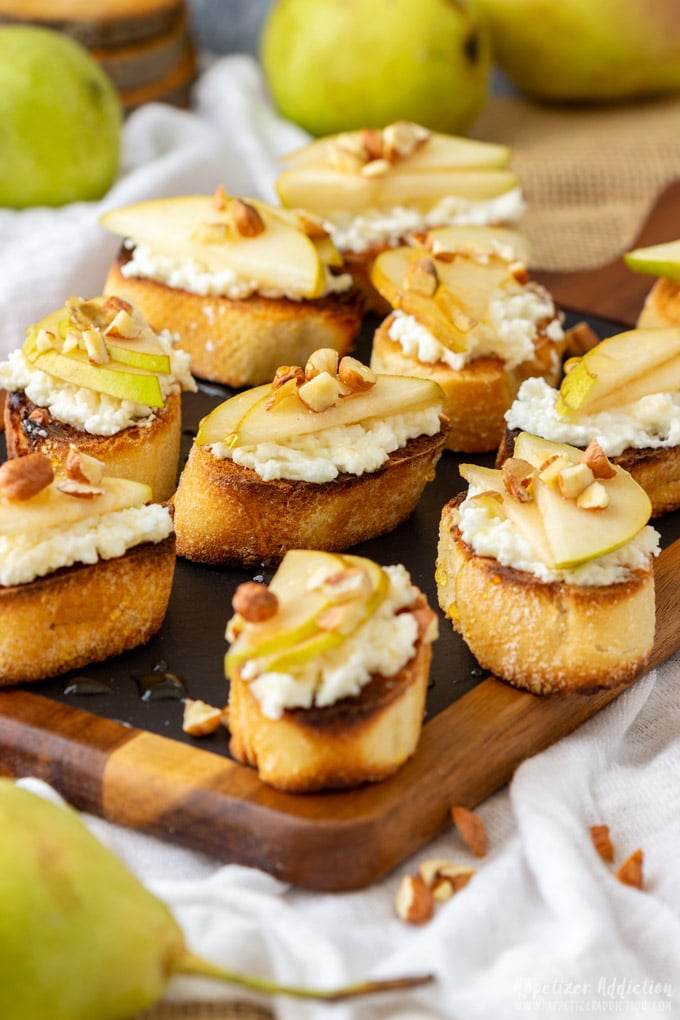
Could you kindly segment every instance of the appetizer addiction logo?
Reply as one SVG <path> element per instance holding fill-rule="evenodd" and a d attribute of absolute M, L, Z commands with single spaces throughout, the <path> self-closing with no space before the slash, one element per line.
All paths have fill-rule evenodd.
<path fill-rule="evenodd" d="M 516 1011 L 528 1013 L 540 1009 L 541 1015 L 564 1014 L 608 1014 L 653 1015 L 663 1013 L 671 1014 L 674 995 L 674 989 L 672 983 L 645 978 L 639 979 L 618 977 L 613 975 L 603 975 L 595 981 L 556 980 L 541 982 L 517 979 L 513 987 Z"/>

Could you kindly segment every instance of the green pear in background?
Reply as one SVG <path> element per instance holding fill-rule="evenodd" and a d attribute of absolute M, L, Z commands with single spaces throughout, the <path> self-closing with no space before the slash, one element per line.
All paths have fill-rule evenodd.
<path fill-rule="evenodd" d="M 546 101 L 582 101 L 617 100 L 680 91 L 680 3 L 676 0 L 507 0 L 477 0 L 477 9 L 490 34 L 495 58 L 499 66 L 517 87 L 529 96 Z"/>
<path fill-rule="evenodd" d="M 364 127 L 380 128 L 397 120 L 412 120 L 440 133 L 465 133 L 480 111 L 487 97 L 490 61 L 489 44 L 470 0 L 285 0 L 275 0 L 263 27 L 260 58 L 273 99 L 281 113 L 314 135 L 326 135 Z"/>
<path fill-rule="evenodd" d="M 120 103 L 112 82 L 90 53 L 63 33 L 30 25 L 2 25 L 0 31 L 0 206 L 19 208 L 42 205 L 57 206 L 76 201 L 99 199 L 113 183 L 119 166 L 122 113 Z"/>
<path fill-rule="evenodd" d="M 129 871 L 123 862 L 93 835 L 73 809 L 56 804 L 1 777 L 0 782 L 0 1014 L 1 1020 L 127 1020 L 160 999 L 173 973 L 200 975 L 263 992 L 331 1001 L 424 983 L 430 976 L 364 982 L 333 991 L 285 987 L 260 978 L 234 973 L 200 958 L 187 949 L 182 931 L 169 909 Z"/>

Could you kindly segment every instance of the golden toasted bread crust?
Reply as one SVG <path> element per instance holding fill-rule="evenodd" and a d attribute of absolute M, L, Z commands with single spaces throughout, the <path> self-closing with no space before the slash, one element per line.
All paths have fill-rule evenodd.
<path fill-rule="evenodd" d="M 436 573 L 439 604 L 482 667 L 514 685 L 537 694 L 589 692 L 599 688 L 614 687 L 629 681 L 642 672 L 652 648 L 655 628 L 654 576 L 651 568 L 633 573 L 629 581 L 605 586 L 584 586 L 542 582 L 529 573 L 502 566 L 494 558 L 478 556 L 463 540 L 457 526 L 457 507 L 464 496 L 459 496 L 443 508 L 440 525 Z"/>
<path fill-rule="evenodd" d="M 131 255 L 126 251 L 111 267 L 104 288 L 104 294 L 114 294 L 135 303 L 152 327 L 158 331 L 166 329 L 179 337 L 179 345 L 191 355 L 192 373 L 198 377 L 238 388 L 270 382 L 280 364 L 304 365 L 310 354 L 321 347 L 335 348 L 341 356 L 350 349 L 361 326 L 364 307 L 361 297 L 356 289 L 316 300 L 267 299 L 255 296 L 242 300 L 233 300 L 227 297 L 197 294 L 148 279 L 123 276 L 121 266 Z"/>
<path fill-rule="evenodd" d="M 646 298 L 637 323 L 637 328 L 669 328 L 680 326 L 680 286 L 668 279 L 663 277 L 656 280 L 652 286 Z"/>
<path fill-rule="evenodd" d="M 680 446 L 664 448 L 627 449 L 620 455 L 610 457 L 611 462 L 627 471 L 646 492 L 652 504 L 651 516 L 655 518 L 680 508 Z M 495 466 L 500 467 L 507 458 L 513 456 L 515 438 L 519 435 L 519 430 L 506 430 L 498 450 Z"/>
<path fill-rule="evenodd" d="M 264 716 L 247 683 L 238 675 L 231 681 L 229 700 L 230 751 L 237 760 L 255 766 L 262 781 L 283 790 L 301 792 L 357 786 L 362 783 L 382 780 L 396 771 L 415 751 L 421 731 L 431 658 L 431 645 L 419 639 L 414 656 L 395 677 L 375 676 L 356 697 L 342 699 L 329 707 L 286 710 L 280 719 L 272 720 Z"/>
<path fill-rule="evenodd" d="M 0 687 L 57 675 L 118 654 L 147 642 L 160 628 L 166 612 L 174 573 L 175 557 L 174 534 L 158 544 L 144 543 L 132 548 L 123 556 L 86 565 L 74 565 L 26 584 L 0 588 Z"/>
<path fill-rule="evenodd" d="M 178 391 L 170 394 L 165 406 L 148 425 L 131 426 L 111 436 L 96 436 L 57 420 L 45 409 L 37 408 L 20 390 L 9 393 L 5 414 L 7 453 L 9 458 L 40 451 L 49 457 L 55 466 L 65 470 L 70 444 L 76 445 L 80 451 L 105 462 L 108 475 L 144 482 L 152 487 L 152 500 L 163 502 L 171 497 L 176 488 L 181 436 L 181 395 Z"/>
<path fill-rule="evenodd" d="M 404 353 L 400 344 L 390 338 L 389 331 L 393 316 L 391 316 L 376 329 L 370 366 L 377 372 L 417 376 L 435 380 L 445 392 L 444 412 L 450 421 L 451 425 L 446 448 L 459 452 L 485 452 L 497 449 L 505 428 L 505 413 L 512 403 L 524 378 L 530 375 L 541 375 L 552 384 L 556 383 L 560 371 L 558 357 L 551 359 L 548 367 L 536 362 L 526 363 L 509 372 L 498 357 L 480 357 L 459 370 L 454 370 L 442 362 L 431 364 L 424 363 Z"/>
<path fill-rule="evenodd" d="M 358 476 L 343 473 L 331 482 L 319 483 L 281 479 L 264 482 L 254 470 L 214 457 L 209 448 L 194 445 L 181 475 L 174 501 L 178 555 L 203 563 L 249 565 L 279 561 L 288 549 L 303 548 L 340 551 L 396 528 L 412 514 L 426 484 L 432 478 L 445 442 L 446 424 L 435 437 L 419 436 L 391 455 L 383 468 Z"/>

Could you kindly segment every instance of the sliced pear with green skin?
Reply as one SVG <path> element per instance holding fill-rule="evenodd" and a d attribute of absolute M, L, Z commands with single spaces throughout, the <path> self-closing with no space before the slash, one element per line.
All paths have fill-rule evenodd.
<path fill-rule="evenodd" d="M 525 264 L 530 263 L 531 247 L 528 238 L 518 230 L 508 227 L 480 225 L 452 225 L 430 229 L 427 233 L 429 249 L 432 245 L 435 252 L 453 252 L 464 251 L 473 254 L 497 253 L 499 249 L 503 252 L 507 251 L 512 253 L 512 258 Z"/>
<path fill-rule="evenodd" d="M 441 170 L 425 173 L 395 167 L 382 176 L 372 176 L 345 173 L 321 167 L 301 168 L 284 172 L 276 182 L 277 193 L 283 205 L 291 207 L 304 207 L 317 214 L 331 218 L 340 211 L 354 215 L 360 214 L 369 209 L 387 210 L 400 206 L 428 210 L 443 199 L 453 196 L 474 201 L 479 201 L 496 198 L 518 187 L 520 178 L 510 170 L 471 171 L 463 170 Z"/>
<path fill-rule="evenodd" d="M 271 384 L 267 383 L 241 392 L 218 405 L 214 410 L 200 421 L 195 440 L 197 446 L 206 446 L 229 441 L 230 437 L 236 432 L 237 427 L 244 416 L 252 407 L 264 397 L 270 396 L 272 392 Z"/>
<path fill-rule="evenodd" d="M 279 610 L 275 616 L 260 624 L 246 625 L 226 656 L 225 669 L 228 677 L 246 660 L 260 659 L 263 672 L 286 672 L 339 645 L 371 616 L 387 594 L 389 587 L 387 574 L 377 563 L 362 557 L 352 557 L 312 550 L 290 550 L 284 557 L 269 587 L 279 598 Z M 362 570 L 369 580 L 369 591 L 361 590 L 355 595 L 339 592 L 323 582 L 349 569 Z M 322 614 L 335 611 L 333 626 L 322 626 Z"/>
<path fill-rule="evenodd" d="M 452 169 L 495 169 L 507 167 L 512 152 L 508 147 L 494 143 L 482 142 L 461 137 L 432 132 L 427 140 L 407 156 L 399 157 L 397 165 L 411 170 Z M 283 163 L 291 167 L 327 167 L 333 165 L 332 149 L 336 147 L 341 136 L 335 135 L 319 139 L 284 156 Z M 347 137 L 359 143 L 361 131 L 347 132 Z"/>
<path fill-rule="evenodd" d="M 394 415 L 400 415 L 443 406 L 443 392 L 438 384 L 430 380 L 404 376 L 378 375 L 374 386 L 369 390 L 340 397 L 336 403 L 322 412 L 315 412 L 305 407 L 295 394 L 268 409 L 271 388 L 246 412 L 230 437 L 231 447 L 253 446 L 266 441 L 284 443 L 295 437 L 377 419 L 384 420 Z"/>
<path fill-rule="evenodd" d="M 236 668 L 248 659 L 271 655 L 287 647 L 301 643 L 319 631 L 315 619 L 332 603 L 332 595 L 321 583 L 325 577 L 329 577 L 344 569 L 343 559 L 337 554 L 306 550 L 291 550 L 286 553 L 269 585 L 270 591 L 277 595 L 280 607 L 274 617 L 257 624 L 245 623 L 241 632 L 227 653 L 225 661 L 227 675 L 231 676 Z M 312 581 L 316 582 L 314 586 L 310 587 Z"/>
<path fill-rule="evenodd" d="M 563 379 L 556 404 L 557 412 L 565 417 L 574 414 L 589 414 L 630 403 L 652 393 L 671 392 L 680 388 L 680 329 L 658 329 L 631 330 L 603 340 L 577 361 Z"/>
<path fill-rule="evenodd" d="M 624 254 L 624 260 L 627 266 L 635 272 L 660 277 L 664 277 L 680 285 L 680 239 L 673 241 L 636 249 Z"/>
<path fill-rule="evenodd" d="M 309 298 L 319 297 L 325 290 L 325 274 L 324 267 L 314 242 L 300 230 L 272 211 L 266 203 L 248 199 L 248 203 L 255 207 L 264 221 L 265 229 L 254 237 L 243 237 L 232 229 L 228 209 L 220 211 L 214 208 L 212 196 L 195 195 L 145 201 L 107 212 L 99 219 L 102 225 L 116 234 L 148 247 L 158 254 L 195 261 L 215 273 L 231 271 L 264 287 Z M 200 239 L 201 227 L 206 224 L 225 224 L 225 238 L 213 243 Z"/>
<path fill-rule="evenodd" d="M 98 486 L 103 492 L 90 498 L 78 498 L 59 491 L 58 486 L 64 479 L 57 476 L 52 483 L 30 499 L 22 501 L 0 501 L 0 535 L 6 536 L 37 532 L 43 529 L 59 526 L 68 527 L 79 521 L 131 507 L 140 507 L 152 500 L 152 491 L 148 485 L 131 480 L 113 477 L 104 477 Z"/>
<path fill-rule="evenodd" d="M 609 498 L 609 505 L 603 510 L 580 509 L 575 500 L 563 499 L 557 486 L 543 483 L 538 476 L 534 481 L 534 496 L 541 515 L 546 536 L 557 569 L 573 568 L 603 556 L 625 545 L 647 524 L 651 514 L 651 504 L 648 496 L 628 473 L 617 467 L 615 477 L 601 481 L 605 487 Z"/>
<path fill-rule="evenodd" d="M 170 358 L 150 330 L 143 336 L 127 339 L 101 335 L 112 360 L 129 366 L 158 374 L 169 374 L 171 370 Z M 52 313 L 30 329 L 30 334 L 33 338 L 39 330 L 44 329 L 62 338 L 71 327 L 71 321 L 65 308 Z M 78 347 L 84 351 L 84 341 Z M 74 327 L 74 331 L 78 333 L 78 327 Z"/>
<path fill-rule="evenodd" d="M 505 487 L 501 471 L 473 464 L 460 464 L 459 472 L 469 485 L 484 491 L 498 492 L 501 496 L 503 510 L 531 549 L 536 558 L 550 568 L 555 566 L 554 559 L 548 542 L 539 508 L 533 500 L 523 503 L 509 495 Z"/>
<path fill-rule="evenodd" d="M 125 400 L 133 401 L 151 407 L 163 407 L 164 402 L 159 380 L 157 375 L 129 366 L 125 366 L 112 361 L 102 365 L 91 362 L 85 353 L 76 348 L 65 355 L 52 349 L 42 352 L 26 350 L 26 344 L 24 344 L 25 357 L 38 369 L 68 383 Z"/>

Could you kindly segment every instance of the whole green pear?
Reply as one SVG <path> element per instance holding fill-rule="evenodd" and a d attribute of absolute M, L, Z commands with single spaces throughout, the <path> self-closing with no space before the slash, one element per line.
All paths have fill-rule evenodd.
<path fill-rule="evenodd" d="M 73 201 L 98 199 L 108 190 L 116 175 L 119 163 L 122 113 L 120 103 L 112 82 L 89 52 L 63 33 L 29 25 L 0 26 L 0 206 L 19 208 L 42 205 L 59 206 Z"/>
<path fill-rule="evenodd" d="M 545 101 L 609 101 L 648 96 L 680 90 L 680 3 L 675 0 L 482 0 L 477 0 L 477 8 L 489 31 L 496 61 L 511 81 L 528 96 Z"/>
<path fill-rule="evenodd" d="M 274 102 L 282 114 L 318 137 L 363 127 L 382 127 L 397 120 L 411 120 L 442 133 L 463 134 L 479 113 L 487 97 L 490 61 L 489 46 L 485 31 L 468 0 L 275 0 L 264 23 L 261 39 L 261 61 Z"/>
<path fill-rule="evenodd" d="M 332 991 L 285 986 L 260 978 L 226 970 L 189 952 L 181 930 L 168 907 L 148 890 L 115 854 L 93 835 L 73 808 L 53 803 L 5 778 L 0 778 L 0 1016 L 4 1020 L 127 1020 L 159 1000 L 173 974 L 198 975 L 263 992 L 330 1001 L 411 987 L 432 980 L 430 975 L 362 982 Z"/>

